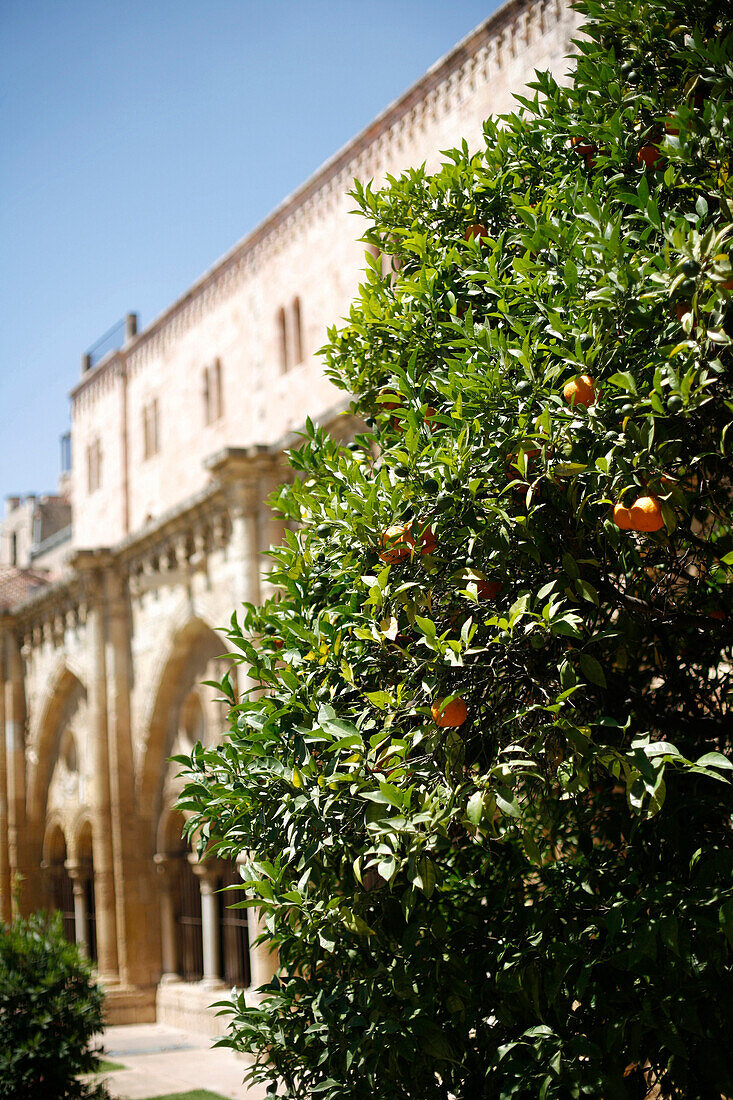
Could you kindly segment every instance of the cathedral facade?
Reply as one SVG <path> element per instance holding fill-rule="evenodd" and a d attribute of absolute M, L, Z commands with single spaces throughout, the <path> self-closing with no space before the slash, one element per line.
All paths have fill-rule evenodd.
<path fill-rule="evenodd" d="M 183 819 L 175 804 L 180 785 L 171 756 L 223 736 L 227 711 L 203 681 L 220 679 L 227 666 L 224 628 L 242 601 L 257 602 L 267 589 L 265 550 L 282 537 L 282 523 L 265 504 L 271 491 L 288 476 L 284 453 L 307 418 L 347 435 L 352 429 L 342 395 L 327 379 L 315 352 L 326 340 L 326 329 L 346 314 L 365 265 L 361 225 L 348 194 L 353 178 L 378 182 L 417 163 L 437 169 L 442 151 L 467 140 L 470 149 L 481 148 L 483 119 L 513 108 L 512 93 L 521 91 L 538 68 L 565 75 L 579 20 L 562 0 L 509 0 L 321 168 L 151 324 L 140 331 L 132 313 L 105 354 L 83 357 L 81 377 L 73 389 L 70 448 L 59 495 L 8 500 L 0 545 L 0 918 L 39 908 L 60 909 L 67 933 L 94 961 L 107 998 L 107 1019 L 115 1023 L 157 1021 L 214 1033 L 224 1026 L 207 1007 L 233 987 L 251 989 L 267 980 L 275 963 L 264 946 L 251 946 L 258 932 L 256 912 L 227 908 L 222 887 L 237 880 L 237 867 L 198 860 L 181 836 Z"/>

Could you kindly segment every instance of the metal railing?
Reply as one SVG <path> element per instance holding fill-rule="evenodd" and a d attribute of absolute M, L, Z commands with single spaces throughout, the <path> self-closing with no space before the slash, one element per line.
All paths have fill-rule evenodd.
<path fill-rule="evenodd" d="M 109 353 L 121 349 L 125 340 L 125 320 L 121 319 L 86 351 L 84 358 L 86 370 L 90 370 L 95 366 Z"/>
<path fill-rule="evenodd" d="M 108 355 L 112 352 L 120 350 L 126 342 L 137 334 L 138 316 L 134 313 L 129 313 L 126 317 L 120 320 L 87 350 L 82 357 L 83 371 L 88 371 L 92 369 Z"/>

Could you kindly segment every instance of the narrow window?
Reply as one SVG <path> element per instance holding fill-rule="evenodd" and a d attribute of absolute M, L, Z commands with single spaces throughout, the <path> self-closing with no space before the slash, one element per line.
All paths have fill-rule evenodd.
<path fill-rule="evenodd" d="M 203 397 L 204 419 L 204 424 L 207 425 L 211 422 L 211 399 L 209 373 L 208 367 L 203 369 L 203 387 L 202 391 Z"/>
<path fill-rule="evenodd" d="M 224 409 L 222 382 L 222 368 L 220 359 L 216 359 L 214 365 L 214 383 L 216 407 L 216 419 L 222 418 Z"/>
<path fill-rule="evenodd" d="M 285 373 L 288 368 L 288 351 L 287 330 L 285 309 L 281 308 L 278 312 L 277 317 L 279 347 L 280 365 L 281 373 Z"/>
<path fill-rule="evenodd" d="M 17 533 L 13 532 L 11 536 L 11 566 L 17 566 L 18 555 L 17 550 Z"/>
<path fill-rule="evenodd" d="M 301 307 L 300 298 L 296 296 L 292 302 L 293 338 L 294 363 L 298 364 L 302 362 L 303 358 L 302 326 L 301 315 Z"/>
<path fill-rule="evenodd" d="M 143 407 L 143 443 L 144 459 L 148 459 L 158 453 L 159 447 L 158 403 L 156 398 Z"/>
<path fill-rule="evenodd" d="M 87 472 L 88 492 L 91 494 L 101 487 L 102 475 L 102 457 L 100 440 L 97 439 L 87 446 Z"/>

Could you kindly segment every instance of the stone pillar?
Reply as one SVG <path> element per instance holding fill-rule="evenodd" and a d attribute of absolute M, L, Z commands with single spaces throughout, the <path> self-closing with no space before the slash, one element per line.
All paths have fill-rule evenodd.
<path fill-rule="evenodd" d="M 260 538 L 258 509 L 259 505 L 258 483 L 256 477 L 251 476 L 245 479 L 227 485 L 227 498 L 232 526 L 230 545 L 232 557 L 235 564 L 234 591 L 233 595 L 237 605 L 246 602 L 258 604 L 260 600 L 260 567 L 259 554 Z"/>
<path fill-rule="evenodd" d="M 88 869 L 67 860 L 65 865 L 72 882 L 74 905 L 75 933 L 75 941 L 84 955 L 88 958 L 90 957 L 89 929 L 89 916 L 87 906 L 86 886 L 89 878 L 89 873 Z"/>
<path fill-rule="evenodd" d="M 274 593 L 275 588 L 269 581 L 269 575 L 276 564 L 267 554 L 267 550 L 282 543 L 287 525 L 287 520 L 267 503 L 272 493 L 285 481 L 287 468 L 281 456 L 276 456 L 268 464 L 262 463 L 259 490 L 259 527 L 260 543 L 259 547 L 260 563 L 260 582 L 261 598 L 266 599 Z"/>
<path fill-rule="evenodd" d="M 174 860 L 166 854 L 156 853 L 154 859 L 158 874 L 158 881 L 160 896 L 162 958 L 162 974 L 161 981 L 166 982 L 181 980 L 178 971 L 178 948 L 175 916 L 174 893 L 177 875 L 177 867 Z"/>
<path fill-rule="evenodd" d="M 92 806 L 93 834 L 93 853 L 98 965 L 100 977 L 108 984 L 118 981 L 117 927 L 116 923 L 114 869 L 110 800 L 106 666 L 104 593 L 101 574 L 95 570 L 86 576 L 88 604 L 86 624 L 89 649 L 93 662 L 88 691 L 88 697 L 92 734 L 92 780 L 90 790 Z M 77 556 L 77 567 L 82 570 L 86 567 Z"/>
<path fill-rule="evenodd" d="M 141 813 L 137 813 L 132 740 L 130 692 L 131 688 L 130 624 L 125 585 L 116 562 L 112 561 L 104 574 L 104 588 L 106 621 L 105 654 L 111 844 L 113 861 L 116 929 L 119 977 L 123 984 L 135 986 L 152 985 L 160 964 L 157 922 L 150 927 L 149 915 L 156 902 L 156 893 L 153 881 L 151 806 L 140 807 Z"/>
<path fill-rule="evenodd" d="M 219 935 L 219 903 L 215 870 L 205 864 L 195 863 L 192 868 L 199 879 L 201 893 L 204 983 L 212 987 L 222 985 L 220 966 Z"/>
<path fill-rule="evenodd" d="M 8 779 L 6 753 L 6 732 L 5 709 L 6 679 L 5 628 L 0 622 L 0 922 L 9 922 L 11 918 L 11 881 L 8 836 Z"/>
<path fill-rule="evenodd" d="M 248 928 L 250 963 L 251 987 L 255 989 L 261 986 L 268 985 L 278 966 L 278 956 L 276 950 L 269 945 L 266 941 L 258 944 L 254 941 L 265 931 L 265 927 L 261 912 L 254 907 L 250 907 L 247 911 L 248 917 Z"/>
<path fill-rule="evenodd" d="M 24 912 L 32 910 L 38 900 L 35 896 L 39 869 L 32 865 L 29 851 L 31 840 L 28 825 L 26 799 L 26 768 L 25 753 L 26 719 L 23 664 L 17 637 L 10 628 L 5 633 L 5 653 L 6 671 L 5 694 L 5 739 L 7 779 L 7 808 L 8 860 L 11 876 L 16 873 L 20 878 L 21 907 Z M 13 911 L 18 906 L 13 898 Z"/>

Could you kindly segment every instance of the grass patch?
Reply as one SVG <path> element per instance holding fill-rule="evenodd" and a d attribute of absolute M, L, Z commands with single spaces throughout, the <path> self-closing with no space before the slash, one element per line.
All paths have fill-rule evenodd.
<path fill-rule="evenodd" d="M 205 1090 L 194 1090 L 183 1093 L 167 1094 L 161 1096 L 150 1097 L 149 1100 L 226 1100 L 226 1098 L 218 1094 Z"/>
<path fill-rule="evenodd" d="M 128 1068 L 122 1064 L 110 1061 L 103 1058 L 100 1058 L 97 1063 L 97 1067 L 93 1072 L 96 1074 L 106 1073 L 121 1070 Z"/>

